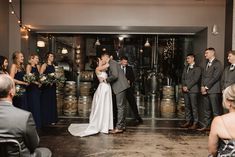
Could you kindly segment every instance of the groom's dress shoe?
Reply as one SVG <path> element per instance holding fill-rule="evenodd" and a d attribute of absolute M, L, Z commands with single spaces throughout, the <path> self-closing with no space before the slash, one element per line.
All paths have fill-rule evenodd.
<path fill-rule="evenodd" d="M 115 129 L 111 131 L 112 134 L 123 133 L 123 130 L 119 129 Z"/>

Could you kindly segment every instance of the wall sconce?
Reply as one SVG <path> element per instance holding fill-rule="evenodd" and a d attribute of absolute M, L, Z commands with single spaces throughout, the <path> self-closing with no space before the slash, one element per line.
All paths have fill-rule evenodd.
<path fill-rule="evenodd" d="M 45 42 L 43 41 L 37 41 L 37 47 L 45 47 Z"/>
<path fill-rule="evenodd" d="M 101 45 L 99 40 L 97 36 L 97 39 L 95 43 L 95 46 L 100 46 Z"/>
<path fill-rule="evenodd" d="M 215 23 L 212 28 L 212 34 L 215 35 L 219 34 L 218 29 L 218 27 Z"/>
<path fill-rule="evenodd" d="M 150 47 L 151 46 L 148 40 L 148 39 L 147 37 L 146 43 L 143 45 L 146 47 Z"/>
<path fill-rule="evenodd" d="M 69 51 L 65 48 L 63 48 L 61 52 L 63 54 L 67 54 L 68 52 Z"/>

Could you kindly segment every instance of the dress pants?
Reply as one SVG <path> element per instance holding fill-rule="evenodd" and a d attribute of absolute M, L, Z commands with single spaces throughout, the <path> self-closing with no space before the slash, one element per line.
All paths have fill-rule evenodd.
<path fill-rule="evenodd" d="M 134 93 L 132 87 L 131 87 L 127 89 L 126 92 L 126 98 L 129 104 L 134 116 L 136 120 L 140 119 L 140 117 L 138 111 L 136 100 L 135 95 L 134 97 Z"/>
<path fill-rule="evenodd" d="M 116 94 L 116 98 L 117 112 L 117 121 L 116 128 L 119 129 L 125 129 L 126 125 L 126 91 L 127 90 L 123 91 L 120 93 Z"/>
<path fill-rule="evenodd" d="M 211 93 L 213 94 L 209 94 L 203 95 L 204 114 L 204 124 L 205 126 L 203 127 L 209 127 L 211 123 L 213 117 L 221 115 L 222 111 L 221 100 L 221 94 L 219 93 Z"/>
<path fill-rule="evenodd" d="M 185 112 L 186 120 L 187 122 L 198 123 L 198 105 L 197 103 L 198 93 L 184 93 L 185 108 Z"/>

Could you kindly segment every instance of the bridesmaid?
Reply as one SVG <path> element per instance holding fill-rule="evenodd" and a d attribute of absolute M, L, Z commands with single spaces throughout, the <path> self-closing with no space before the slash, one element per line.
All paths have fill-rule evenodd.
<path fill-rule="evenodd" d="M 44 126 L 52 124 L 53 126 L 57 121 L 57 111 L 56 92 L 56 85 L 55 83 L 51 85 L 44 85 L 42 86 L 41 101 L 41 111 L 42 125 Z M 53 73 L 55 72 L 55 68 L 53 64 L 54 58 L 54 57 L 53 53 L 47 53 L 46 58 L 45 56 L 46 62 L 41 66 L 40 73 L 41 74 L 48 74 Z"/>
<path fill-rule="evenodd" d="M 13 61 L 13 65 L 12 63 L 10 70 L 10 75 L 14 80 L 15 84 L 20 86 L 20 87 L 26 91 L 26 86 L 28 86 L 28 83 L 24 81 L 23 82 L 23 78 L 26 72 L 25 71 L 23 63 L 24 63 L 24 57 L 22 52 L 18 51 L 14 52 L 12 57 Z M 15 96 L 13 100 L 13 105 L 22 109 L 27 110 L 28 110 L 27 100 L 26 93 L 27 92 L 23 92 L 21 96 Z"/>
<path fill-rule="evenodd" d="M 29 110 L 32 114 L 35 121 L 36 125 L 37 128 L 41 128 L 41 119 L 40 102 L 40 95 L 41 93 L 39 88 L 40 84 L 37 82 L 32 82 L 34 83 L 30 83 L 30 84 L 27 88 L 27 100 L 29 108 Z M 31 73 L 35 75 L 37 77 L 39 77 L 39 72 L 40 66 L 38 65 L 39 61 L 39 57 L 37 54 L 33 54 L 30 56 L 29 63 L 26 68 L 26 72 L 27 74 Z"/>
<path fill-rule="evenodd" d="M 2 56 L 0 56 L 0 74 L 8 74 L 7 70 L 8 68 L 8 59 L 6 57 Z"/>

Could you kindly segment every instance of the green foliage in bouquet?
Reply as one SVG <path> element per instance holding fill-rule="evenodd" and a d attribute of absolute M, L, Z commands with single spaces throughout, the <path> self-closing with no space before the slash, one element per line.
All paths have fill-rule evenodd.
<path fill-rule="evenodd" d="M 23 86 L 17 85 L 15 87 L 16 91 L 15 96 L 18 97 L 23 95 L 26 90 L 24 89 L 26 88 L 21 87 Z"/>
<path fill-rule="evenodd" d="M 23 78 L 24 81 L 28 83 L 32 83 L 37 81 L 38 79 L 34 74 L 30 73 L 29 74 L 25 74 Z"/>
<path fill-rule="evenodd" d="M 66 78 L 64 77 L 58 77 L 54 74 L 56 73 L 51 73 L 47 74 L 48 75 L 44 74 L 40 75 L 39 80 L 40 83 L 47 85 L 56 83 L 63 84 L 66 80 Z"/>

